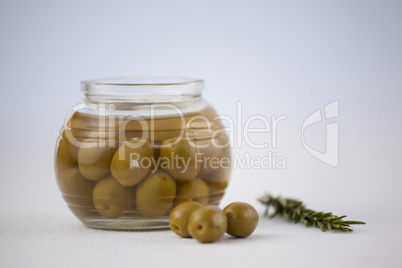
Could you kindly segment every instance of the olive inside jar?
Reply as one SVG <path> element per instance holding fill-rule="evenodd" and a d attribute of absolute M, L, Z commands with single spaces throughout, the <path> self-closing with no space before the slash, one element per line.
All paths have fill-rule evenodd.
<path fill-rule="evenodd" d="M 169 228 L 168 220 L 170 211 L 181 202 L 192 200 L 207 204 L 218 205 L 224 194 L 229 182 L 231 170 L 231 160 L 229 140 L 214 108 L 200 96 L 204 85 L 203 80 L 178 77 L 124 77 L 107 79 L 91 80 L 80 82 L 85 99 L 69 111 L 59 136 L 55 154 L 55 167 L 57 183 L 63 197 L 71 211 L 87 226 L 92 228 L 133 230 Z"/>

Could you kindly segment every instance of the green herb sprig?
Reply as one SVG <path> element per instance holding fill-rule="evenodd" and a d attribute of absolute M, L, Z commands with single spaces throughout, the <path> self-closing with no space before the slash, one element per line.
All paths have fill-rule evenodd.
<path fill-rule="evenodd" d="M 318 227 L 324 232 L 327 230 L 338 230 L 346 232 L 350 232 L 354 230 L 350 228 L 350 225 L 355 224 L 366 224 L 365 222 L 359 221 L 344 221 L 343 219 L 347 215 L 341 216 L 336 216 L 329 212 L 326 213 L 322 212 L 318 212 L 311 209 L 306 208 L 302 202 L 297 200 L 278 197 L 274 197 L 268 194 L 258 199 L 259 201 L 267 207 L 266 212 L 267 217 L 270 206 L 274 208 L 274 213 L 269 217 L 271 218 L 280 215 L 290 219 L 294 221 L 294 223 L 303 222 L 307 226 L 311 226 Z"/>

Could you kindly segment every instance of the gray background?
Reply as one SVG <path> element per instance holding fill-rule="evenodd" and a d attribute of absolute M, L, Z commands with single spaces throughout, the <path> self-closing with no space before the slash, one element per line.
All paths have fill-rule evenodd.
<path fill-rule="evenodd" d="M 114 257 L 102 254 L 110 249 L 99 245 L 106 235 L 112 245 L 121 265 L 129 265 L 130 244 L 134 240 L 142 241 L 144 253 L 135 255 L 139 264 L 163 264 L 164 251 L 157 245 L 162 241 L 170 241 L 180 250 L 196 249 L 202 254 L 229 256 L 227 246 L 238 259 L 226 259 L 226 264 L 234 265 L 251 258 L 256 265 L 262 262 L 291 265 L 314 258 L 334 267 L 341 264 L 398 266 L 402 244 L 401 224 L 400 207 L 402 135 L 402 5 L 400 1 L 8 1 L 1 0 L 0 5 L 0 65 L 1 119 L 0 160 L 1 174 L 0 191 L 0 262 L 9 265 L 54 265 L 64 250 L 77 253 L 76 259 L 64 258 L 63 265 L 86 264 L 99 258 L 104 265 L 111 264 Z M 166 233 L 129 233 L 130 239 L 118 233 L 99 233 L 84 229 L 66 208 L 56 186 L 53 169 L 53 154 L 58 133 L 68 110 L 83 98 L 78 83 L 83 79 L 124 75 L 178 75 L 203 78 L 206 82 L 205 97 L 221 113 L 235 118 L 237 101 L 242 101 L 244 120 L 257 113 L 267 117 L 284 115 L 288 118 L 279 124 L 277 149 L 257 150 L 245 146 L 233 148 L 235 152 L 263 156 L 270 150 L 287 159 L 287 170 L 234 169 L 232 181 L 222 204 L 240 200 L 250 202 L 263 212 L 256 200 L 264 191 L 302 199 L 313 208 L 348 214 L 349 218 L 368 221 L 368 226 L 358 226 L 352 235 L 326 234 L 277 220 L 270 221 L 263 219 L 254 239 L 237 242 L 226 240 L 217 246 L 204 247 L 171 237 Z M 333 168 L 312 157 L 303 147 L 301 141 L 301 125 L 310 114 L 339 99 L 339 167 Z M 325 150 L 325 122 L 312 126 L 306 133 L 306 141 L 314 148 Z M 152 261 L 145 256 L 153 249 L 163 256 Z M 256 143 L 269 140 L 270 136 L 254 135 Z M 294 252 L 296 258 L 286 258 L 288 250 Z M 327 260 L 332 254 L 339 257 L 328 264 Z M 208 264 L 208 257 L 204 259 L 199 265 Z M 97 248 L 89 241 L 99 241 Z M 331 243 L 332 247 L 327 251 L 324 246 Z M 78 253 L 76 243 L 83 245 Z M 263 249 L 273 253 L 268 256 Z"/>

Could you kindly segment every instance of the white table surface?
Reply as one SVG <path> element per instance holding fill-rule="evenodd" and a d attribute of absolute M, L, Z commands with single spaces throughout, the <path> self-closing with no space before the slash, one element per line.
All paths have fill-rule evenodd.
<path fill-rule="evenodd" d="M 202 244 L 192 239 L 184 239 L 177 236 L 170 230 L 137 232 L 96 230 L 87 228 L 72 216 L 67 209 L 56 212 L 1 215 L 0 230 L 0 257 L 3 267 L 171 267 L 316 267 L 401 267 L 402 237 L 401 227 L 402 223 L 401 217 L 393 221 L 387 222 L 383 219 L 376 219 L 376 215 L 372 214 L 364 218 L 370 224 L 355 227 L 353 233 L 331 232 L 322 233 L 318 228 L 307 228 L 302 224 L 294 224 L 282 218 L 268 219 L 262 215 L 258 227 L 253 235 L 244 239 L 236 239 L 226 235 L 217 242 L 210 244 Z"/>

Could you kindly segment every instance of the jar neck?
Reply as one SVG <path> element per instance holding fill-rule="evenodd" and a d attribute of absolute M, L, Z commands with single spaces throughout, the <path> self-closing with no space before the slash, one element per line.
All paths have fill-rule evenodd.
<path fill-rule="evenodd" d="M 126 77 L 81 81 L 81 88 L 84 93 L 84 100 L 91 102 L 124 102 L 147 103 L 183 102 L 195 100 L 201 97 L 201 92 L 204 86 L 204 82 L 199 79 L 193 79 L 181 77 L 137 77 Z"/>

